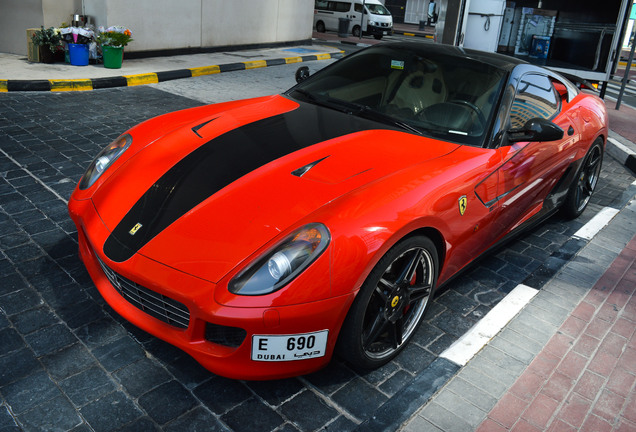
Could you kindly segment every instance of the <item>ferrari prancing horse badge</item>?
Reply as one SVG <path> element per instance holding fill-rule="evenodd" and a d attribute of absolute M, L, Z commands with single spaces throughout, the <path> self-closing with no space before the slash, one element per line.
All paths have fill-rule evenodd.
<path fill-rule="evenodd" d="M 460 215 L 462 215 L 463 216 L 466 210 L 467 204 L 467 199 L 466 195 L 464 195 L 459 198 L 458 202 Z"/>
<path fill-rule="evenodd" d="M 129 232 L 130 235 L 135 235 L 138 230 L 142 227 L 142 225 L 141 223 L 137 223 Z"/>

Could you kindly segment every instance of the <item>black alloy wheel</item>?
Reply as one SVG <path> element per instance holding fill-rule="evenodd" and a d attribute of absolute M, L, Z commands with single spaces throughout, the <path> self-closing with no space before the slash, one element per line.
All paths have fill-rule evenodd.
<path fill-rule="evenodd" d="M 420 236 L 408 238 L 397 244 L 380 260 L 363 285 L 344 324 L 339 341 L 339 353 L 353 365 L 365 369 L 376 368 L 388 362 L 402 350 L 414 333 L 423 317 L 437 281 L 438 260 L 436 247 L 430 239 Z"/>
<path fill-rule="evenodd" d="M 578 174 L 567 195 L 563 208 L 566 217 L 571 218 L 577 218 L 586 208 L 599 180 L 603 157 L 603 143 L 602 138 L 598 138 L 592 145 L 584 158 Z"/>

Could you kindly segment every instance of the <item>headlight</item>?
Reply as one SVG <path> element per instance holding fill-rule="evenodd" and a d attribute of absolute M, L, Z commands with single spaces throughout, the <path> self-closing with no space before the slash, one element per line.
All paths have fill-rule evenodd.
<path fill-rule="evenodd" d="M 129 147 L 132 142 L 132 137 L 127 134 L 119 137 L 109 145 L 102 150 L 92 162 L 80 182 L 79 188 L 83 190 L 91 187 L 94 183 L 119 156 Z"/>
<path fill-rule="evenodd" d="M 306 225 L 292 233 L 250 265 L 233 279 L 229 282 L 229 291 L 235 294 L 244 295 L 264 295 L 278 290 L 289 283 L 310 265 L 313 261 L 319 257 L 329 244 L 330 236 L 328 229 L 323 224 L 315 223 Z"/>
<path fill-rule="evenodd" d="M 373 26 L 375 26 L 376 25 L 374 21 L 368 21 L 368 25 Z"/>

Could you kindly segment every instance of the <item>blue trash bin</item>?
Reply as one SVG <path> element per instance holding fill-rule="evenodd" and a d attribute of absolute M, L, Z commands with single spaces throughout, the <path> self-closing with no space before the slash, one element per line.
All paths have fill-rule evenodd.
<path fill-rule="evenodd" d="M 77 44 L 69 43 L 68 45 L 70 61 L 70 65 L 83 66 L 88 65 L 89 59 L 89 49 L 88 44 Z"/>

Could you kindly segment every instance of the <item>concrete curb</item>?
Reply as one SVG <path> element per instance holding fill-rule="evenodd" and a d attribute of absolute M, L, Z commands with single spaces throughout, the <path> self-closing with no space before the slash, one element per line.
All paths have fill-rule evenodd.
<path fill-rule="evenodd" d="M 434 37 L 435 36 L 424 33 L 413 32 L 399 31 L 394 30 L 394 34 L 402 35 L 404 36 L 419 37 L 429 39 L 434 39 Z"/>
<path fill-rule="evenodd" d="M 634 144 L 620 135 L 610 130 L 606 148 L 607 153 L 609 154 L 626 167 L 636 176 L 636 152 L 634 148 Z"/>
<path fill-rule="evenodd" d="M 465 365 L 435 392 L 433 396 L 415 413 L 396 430 L 403 432 L 412 432 L 424 430 L 476 430 L 501 398 L 505 395 L 560 328 L 579 304 L 604 274 L 604 269 L 611 265 L 631 239 L 634 234 L 616 235 L 617 230 L 625 233 L 624 227 L 628 226 L 636 209 L 636 181 L 626 189 L 625 198 L 610 221 L 592 238 L 586 241 L 564 265 L 556 269 L 555 274 L 540 289 L 537 295 L 483 348 Z M 594 266 L 593 271 L 581 271 L 582 267 L 588 268 Z"/>
<path fill-rule="evenodd" d="M 323 53 L 311 55 L 270 59 L 212 65 L 200 67 L 158 72 L 102 78 L 57 80 L 0 80 L 0 92 L 39 91 L 51 91 L 55 92 L 66 91 L 85 91 L 108 88 L 132 86 L 157 83 L 170 80 L 208 75 L 224 72 L 244 70 L 287 64 L 329 59 L 342 57 L 343 52 L 333 54 Z"/>

